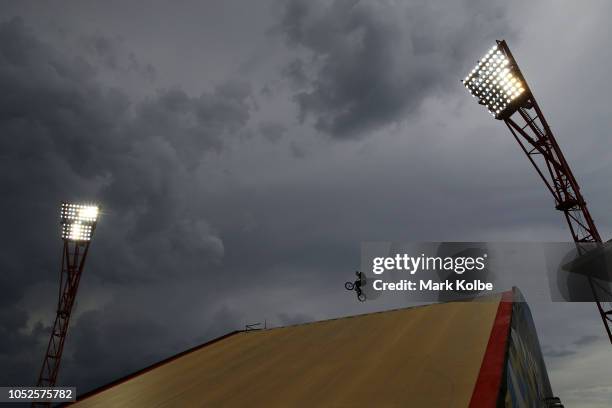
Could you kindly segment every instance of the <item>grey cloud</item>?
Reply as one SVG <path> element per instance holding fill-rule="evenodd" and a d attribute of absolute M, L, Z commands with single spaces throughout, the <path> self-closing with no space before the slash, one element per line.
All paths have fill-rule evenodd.
<path fill-rule="evenodd" d="M 121 124 L 127 104 L 127 100 L 115 91 L 99 89 L 93 81 L 94 71 L 88 63 L 81 59 L 64 58 L 60 53 L 41 42 L 28 30 L 22 20 L 17 18 L 0 25 L 0 79 L 5 96 L 0 104 L 0 115 L 4 136 L 1 141 L 3 150 L 24 158 L 40 160 L 51 151 L 62 150 L 67 164 L 81 172 L 87 172 L 96 161 L 100 150 L 108 152 L 114 146 L 112 138 L 108 139 L 103 136 L 114 134 L 117 123 Z"/>
<path fill-rule="evenodd" d="M 277 316 L 281 326 L 286 326 L 304 323 L 311 322 L 317 320 L 312 316 L 307 314 L 299 313 L 292 314 L 286 313 L 281 313 Z"/>
<path fill-rule="evenodd" d="M 590 335 L 584 335 L 573 341 L 569 345 L 563 346 L 556 346 L 544 345 L 542 346 L 543 354 L 547 357 L 555 358 L 571 356 L 577 354 L 582 348 L 596 343 L 602 340 L 602 336 Z"/>
<path fill-rule="evenodd" d="M 130 72 L 134 72 L 149 81 L 154 81 L 156 76 L 155 68 L 149 63 L 145 63 L 141 62 L 134 52 L 128 51 L 122 38 L 118 37 L 111 37 L 100 34 L 95 34 L 81 37 L 78 43 L 85 53 L 92 57 L 92 62 L 99 66 L 125 74 Z"/>
<path fill-rule="evenodd" d="M 547 42 L 525 33 L 537 26 L 544 36 L 559 19 L 535 5 L 527 16 L 517 7 L 496 7 L 488 1 L 407 3 L 337 3 L 329 9 L 318 2 L 286 2 L 287 7 L 299 5 L 291 18 L 284 8 L 284 36 L 260 43 L 254 38 L 266 29 L 279 5 L 226 0 L 199 4 L 200 12 L 180 4 L 133 5 L 119 10 L 70 4 L 62 14 L 35 2 L 24 23 L 16 21 L 0 25 L 0 82 L 5 92 L 0 100 L 0 178 L 3 190 L 1 230 L 6 233 L 0 257 L 0 310 L 0 366 L 9 368 L 0 377 L 0 383 L 22 385 L 34 382 L 52 319 L 60 244 L 57 234 L 57 203 L 63 199 L 99 199 L 104 207 L 78 298 L 79 306 L 69 334 L 62 382 L 74 382 L 82 391 L 248 323 L 267 320 L 269 325 L 315 320 L 404 306 L 384 301 L 360 304 L 343 287 L 359 262 L 359 242 L 366 240 L 564 240 L 569 234 L 536 176 L 509 136 L 470 100 L 458 80 L 493 39 L 509 36 L 505 16 L 514 13 L 521 36 L 511 44 L 526 68 L 545 76 L 552 72 L 535 64 Z M 540 339 L 559 357 L 547 359 L 550 368 L 573 360 L 575 333 L 601 335 L 601 323 L 591 305 L 558 305 L 532 305 Z M 609 202 L 606 149 L 588 149 L 594 142 L 589 133 L 577 132 L 586 125 L 600 136 L 606 134 L 604 103 L 600 111 L 586 116 L 565 115 L 578 129 L 564 131 L 582 148 L 569 150 L 571 162 L 599 163 L 579 176 L 598 222 L 606 222 L 605 203 Z M 66 26 L 92 18 L 107 39 L 127 38 L 117 53 L 119 70 L 112 70 L 101 56 L 52 42 L 41 21 L 57 20 Z M 592 50 L 580 46 L 583 61 L 596 51 L 598 64 L 558 63 L 554 72 L 566 81 L 554 81 L 546 112 L 567 102 L 557 96 L 558 82 L 567 85 L 569 93 L 585 87 L 566 67 L 588 72 L 598 85 L 607 83 L 593 66 L 605 72 L 605 35 L 596 35 Z M 130 48 L 156 67 L 160 90 L 124 71 Z M 267 123 L 284 123 L 287 132 L 275 144 L 263 137 L 241 137 Z M 377 128 L 376 137 L 345 143 L 313 136 L 311 122 L 321 118 L 320 130 L 345 139 Z M 308 120 L 303 127 L 291 123 L 300 104 L 291 104 L 292 94 L 311 97 L 302 112 Z M 578 352 L 607 373 L 600 347 L 581 347 Z M 247 53 L 261 54 L 260 65 L 231 77 Z M 573 364 L 571 384 L 578 388 L 587 383 L 581 367 Z M 550 370 L 553 388 L 566 369 Z M 129 21 L 130 10 L 148 23 L 136 25 Z M 260 111 L 254 110 L 249 84 L 253 83 Z M 162 14 L 170 29 L 154 27 Z M 358 79 L 363 95 L 351 88 Z M 401 126 L 385 126 L 407 117 Z M 132 85 L 118 90 L 108 84 Z M 139 102 L 126 89 L 145 99 Z M 408 87 L 403 94 L 393 86 Z"/>
<path fill-rule="evenodd" d="M 306 157 L 307 153 L 303 146 L 302 146 L 297 142 L 295 140 L 290 142 L 290 151 L 292 156 L 299 159 Z"/>
<path fill-rule="evenodd" d="M 304 88 L 293 96 L 299 107 L 301 120 L 313 116 L 316 129 L 341 139 L 356 138 L 387 124 L 400 120 L 407 114 L 415 112 L 426 97 L 444 90 L 458 81 L 466 62 L 466 47 L 480 43 L 475 39 L 485 37 L 491 43 L 498 34 L 511 34 L 502 8 L 487 2 L 462 1 L 449 4 L 443 16 L 434 4 L 424 1 L 406 3 L 371 1 L 338 0 L 333 2 L 300 0 L 292 0 L 287 3 L 281 28 L 291 46 L 309 52 L 309 60 L 296 59 L 285 68 L 285 74 L 296 84 Z"/>
<path fill-rule="evenodd" d="M 259 124 L 259 132 L 268 140 L 272 142 L 276 142 L 282 138 L 287 132 L 287 128 L 282 124 L 277 122 L 269 121 L 264 121 Z"/>
<path fill-rule="evenodd" d="M 171 90 L 160 92 L 156 98 L 148 100 L 136 108 L 136 119 L 129 125 L 136 138 L 148 141 L 154 137 L 168 143 L 177 153 L 182 161 L 192 167 L 198 164 L 202 157 L 202 153 L 208 150 L 220 150 L 223 146 L 224 140 L 227 136 L 236 132 L 243 127 L 249 119 L 250 106 L 248 100 L 250 93 L 250 88 L 247 83 L 238 81 L 229 81 L 216 87 L 212 93 L 204 93 L 197 97 L 191 97 L 181 90 Z"/>
<path fill-rule="evenodd" d="M 308 75 L 305 71 L 305 63 L 301 58 L 296 58 L 285 66 L 282 70 L 282 75 L 288 79 L 293 86 L 299 89 L 304 87 L 308 85 L 309 81 Z"/>
<path fill-rule="evenodd" d="M 100 200 L 103 211 L 102 218 L 87 273 L 104 283 L 121 282 L 134 285 L 166 279 L 170 272 L 173 276 L 203 276 L 224 257 L 224 242 L 189 194 L 190 186 L 196 185 L 196 169 L 208 154 L 216 154 L 243 128 L 250 118 L 250 86 L 243 81 L 228 81 L 207 92 L 192 97 L 179 90 L 165 90 L 141 103 L 133 103 L 122 91 L 103 86 L 87 57 L 71 56 L 44 42 L 19 17 L 0 23 L 0 86 L 3 90 L 0 106 L 0 170 L 4 197 L 0 205 L 3 212 L 2 230 L 12 234 L 0 257 L 0 282 L 6 294 L 0 301 L 6 313 L 1 316 L 2 345 L 0 355 L 3 367 L 13 367 L 0 376 L 0 383 L 31 384 L 35 379 L 50 328 L 37 323 L 32 331 L 23 325 L 32 317 L 22 302 L 27 289 L 40 282 L 55 282 L 60 255 L 57 220 L 58 205 L 63 200 Z M 76 380 L 89 360 L 83 356 L 97 356 L 101 372 L 78 383 L 90 386 L 101 379 L 138 366 L 163 354 L 158 344 L 170 344 L 166 328 L 135 314 L 130 321 L 113 320 L 101 312 L 88 312 L 72 328 L 75 364 L 66 363 L 67 377 Z M 124 351 L 125 365 L 112 358 L 112 336 L 127 331 L 134 345 Z M 99 52 L 111 55 L 115 50 L 98 44 Z M 117 363 L 114 369 L 103 364 L 103 359 Z"/>
<path fill-rule="evenodd" d="M 577 346 L 584 346 L 595 343 L 596 342 L 601 340 L 601 336 L 588 335 L 584 335 L 572 343 Z"/>
<path fill-rule="evenodd" d="M 106 310 L 88 312 L 82 315 L 77 325 L 73 327 L 66 348 L 69 352 L 63 362 L 66 375 L 61 379 L 67 383 L 78 383 L 86 387 L 116 378 L 127 372 L 134 371 L 144 365 L 152 363 L 169 354 L 169 350 L 164 350 L 160 345 L 167 344 L 169 332 L 161 324 L 138 315 L 123 314 L 120 320 Z M 95 366 L 96 370 L 81 370 L 85 366 Z M 129 338 L 124 337 L 124 333 L 129 333 Z"/>
<path fill-rule="evenodd" d="M 0 312 L 0 335 L 2 348 L 0 351 L 0 364 L 4 369 L 1 379 L 2 385 L 22 385 L 26 379 L 28 384 L 32 382 L 40 367 L 40 355 L 35 355 L 31 350 L 38 350 L 38 341 L 48 335 L 48 330 L 39 323 L 29 332 L 25 326 L 28 315 L 27 311 L 21 308 L 10 305 L 13 307 L 3 307 Z"/>
<path fill-rule="evenodd" d="M 186 328 L 182 328 L 182 336 L 176 336 L 175 331 L 170 329 L 168 325 L 174 322 L 170 313 L 160 313 L 156 318 L 146 317 L 134 310 L 122 310 L 114 304 L 104 309 L 88 312 L 82 315 L 72 331 L 66 346 L 67 355 L 63 362 L 66 374 L 62 380 L 66 384 L 79 384 L 83 390 L 109 382 L 203 342 L 236 329 L 232 323 L 240 320 L 240 315 L 226 307 L 216 309 L 207 316 L 208 323 L 199 327 Z M 95 367 L 95 370 L 84 370 L 83 367 Z M 197 336 L 192 328 L 197 328 Z"/>
<path fill-rule="evenodd" d="M 557 348 L 543 347 L 542 351 L 544 356 L 547 357 L 554 358 L 565 357 L 570 356 L 576 354 L 577 350 L 572 350 L 561 348 Z"/>

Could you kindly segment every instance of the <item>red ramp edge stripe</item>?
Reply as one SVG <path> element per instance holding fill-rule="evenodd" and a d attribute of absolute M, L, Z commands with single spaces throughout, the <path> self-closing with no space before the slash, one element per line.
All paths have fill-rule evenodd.
<path fill-rule="evenodd" d="M 471 408 L 496 408 L 501 385 L 502 376 L 505 371 L 506 355 L 512 313 L 513 299 L 514 301 L 513 291 L 503 292 L 499 305 L 486 350 L 474 389 L 469 406 Z"/>

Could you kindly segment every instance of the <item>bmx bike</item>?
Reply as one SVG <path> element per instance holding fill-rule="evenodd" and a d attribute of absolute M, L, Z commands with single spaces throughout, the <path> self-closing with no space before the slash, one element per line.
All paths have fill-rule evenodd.
<path fill-rule="evenodd" d="M 357 297 L 359 301 L 363 302 L 366 300 L 366 296 L 362 291 L 360 287 L 362 285 L 356 285 L 356 283 L 354 282 L 347 281 L 345 284 L 345 289 L 351 291 L 355 290 L 357 293 Z"/>

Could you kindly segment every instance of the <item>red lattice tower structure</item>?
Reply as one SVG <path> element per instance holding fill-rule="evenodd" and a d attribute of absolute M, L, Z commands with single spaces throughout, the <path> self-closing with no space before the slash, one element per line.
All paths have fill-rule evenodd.
<path fill-rule="evenodd" d="M 543 181 L 555 200 L 555 208 L 563 213 L 579 253 L 584 253 L 585 247 L 581 243 L 601 243 L 602 241 L 576 180 L 537 102 L 505 41 L 497 41 L 496 45 L 481 59 L 473 70 L 462 82 L 479 103 L 487 108 L 493 117 L 504 122 Z M 610 341 L 612 344 L 612 295 L 605 284 L 590 276 L 588 278 L 593 297 Z"/>
<path fill-rule="evenodd" d="M 70 321 L 71 315 L 92 237 L 96 226 L 99 212 L 98 206 L 66 203 L 61 204 L 61 236 L 63 241 L 62 260 L 60 276 L 59 294 L 55 320 L 37 383 L 37 387 L 52 387 L 56 384 L 65 341 Z M 33 406 L 49 406 L 49 403 L 34 403 Z"/>

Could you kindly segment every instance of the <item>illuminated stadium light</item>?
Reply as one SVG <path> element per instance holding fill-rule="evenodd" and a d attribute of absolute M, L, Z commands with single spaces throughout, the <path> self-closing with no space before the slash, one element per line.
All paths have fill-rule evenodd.
<path fill-rule="evenodd" d="M 510 55 L 505 52 L 504 48 L 497 44 L 489 50 L 476 66 L 462 81 L 464 85 L 473 96 L 478 99 L 479 103 L 485 106 L 494 117 L 500 119 L 514 112 L 524 98 L 528 94 L 526 85 L 518 68 Z"/>
<path fill-rule="evenodd" d="M 60 288 L 56 311 L 56 315 L 47 349 L 44 355 L 43 363 L 38 376 L 37 387 L 54 387 L 57 381 L 62 353 L 71 315 L 92 237 L 100 213 L 99 206 L 90 204 L 78 204 L 63 202 L 61 205 L 60 216 L 61 236 L 63 243 L 61 266 L 59 281 Z M 31 406 L 50 406 L 47 402 L 36 402 Z"/>
<path fill-rule="evenodd" d="M 62 239 L 73 241 L 90 241 L 96 224 L 99 213 L 99 207 L 95 205 L 86 205 L 67 203 L 62 203 L 61 210 L 61 225 L 62 229 L 61 233 Z"/>

